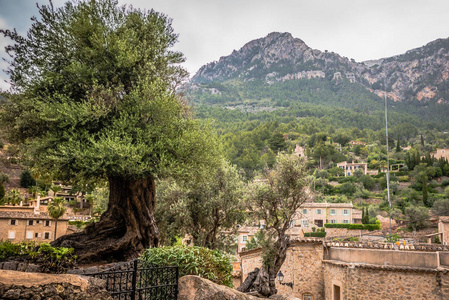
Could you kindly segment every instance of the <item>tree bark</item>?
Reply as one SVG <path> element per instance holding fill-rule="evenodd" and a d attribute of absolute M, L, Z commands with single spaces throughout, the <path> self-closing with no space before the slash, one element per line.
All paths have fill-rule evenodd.
<path fill-rule="evenodd" d="M 256 290 L 261 296 L 268 297 L 277 293 L 277 290 L 275 286 L 275 282 L 277 275 L 283 264 L 286 258 L 287 249 L 289 245 L 289 241 L 285 234 L 280 233 L 280 237 L 270 248 L 274 250 L 270 265 L 263 265 L 260 270 L 256 275 L 255 279 L 251 279 L 252 281 L 251 285 L 249 285 L 249 281 L 244 287 L 246 292 Z M 247 278 L 250 277 L 251 272 Z M 246 279 L 244 283 L 246 283 Z"/>
<path fill-rule="evenodd" d="M 237 288 L 237 291 L 244 292 L 244 293 L 249 292 L 250 292 L 254 282 L 256 279 L 260 271 L 260 269 L 259 268 L 255 268 L 255 270 L 249 273 L 248 274 L 248 275 L 242 284 L 242 285 Z"/>
<path fill-rule="evenodd" d="M 80 262 L 119 261 L 131 259 L 137 257 L 144 249 L 157 246 L 159 242 L 159 232 L 154 218 L 155 204 L 155 183 L 153 178 L 130 179 L 122 177 L 109 177 L 109 187 L 110 191 L 108 209 L 101 217 L 100 221 L 87 226 L 83 232 L 62 236 L 53 242 L 51 246 L 66 247 L 75 248 L 75 252 Z"/>

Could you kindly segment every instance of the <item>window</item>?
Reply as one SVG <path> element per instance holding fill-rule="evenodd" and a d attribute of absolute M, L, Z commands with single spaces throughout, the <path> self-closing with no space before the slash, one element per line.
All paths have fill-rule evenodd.
<path fill-rule="evenodd" d="M 343 211 L 343 215 L 349 215 L 349 210 L 348 209 L 344 209 Z"/>
<path fill-rule="evenodd" d="M 14 227 L 14 225 L 18 225 L 18 220 L 12 219 L 11 219 L 9 223 L 9 225 L 13 225 Z"/>
<path fill-rule="evenodd" d="M 26 238 L 28 239 L 32 239 L 34 234 L 34 232 L 32 231 L 27 231 L 26 234 Z"/>
<path fill-rule="evenodd" d="M 40 238 L 41 237 L 41 233 L 35 233 L 34 236 L 36 238 Z"/>
<path fill-rule="evenodd" d="M 45 220 L 44 222 L 44 226 L 51 226 L 51 221 L 49 220 Z"/>
<path fill-rule="evenodd" d="M 336 220 L 335 219 L 331 219 L 330 222 L 330 223 L 335 224 L 336 222 Z"/>
<path fill-rule="evenodd" d="M 8 231 L 8 239 L 15 239 L 15 231 Z"/>
<path fill-rule="evenodd" d="M 316 214 L 322 214 L 322 209 L 317 209 L 316 212 Z"/>
<path fill-rule="evenodd" d="M 308 220 L 302 220 L 302 226 L 304 227 L 308 227 L 309 223 Z"/>
<path fill-rule="evenodd" d="M 330 209 L 330 215 L 336 215 L 336 210 L 334 209 Z"/>
<path fill-rule="evenodd" d="M 50 239 L 51 237 L 51 236 L 50 232 L 44 232 L 44 239 Z"/>
<path fill-rule="evenodd" d="M 346 219 L 344 220 L 343 221 L 344 224 L 349 224 L 349 220 Z"/>
<path fill-rule="evenodd" d="M 307 214 L 308 213 L 308 209 L 303 209 L 302 212 L 302 214 Z"/>
<path fill-rule="evenodd" d="M 28 220 L 28 224 L 29 226 L 33 226 L 34 224 L 34 220 Z"/>
<path fill-rule="evenodd" d="M 242 243 L 247 243 L 248 239 L 248 236 L 244 235 L 243 237 L 242 235 Z"/>
<path fill-rule="evenodd" d="M 303 295 L 303 300 L 313 300 L 313 295 L 309 293 L 307 293 Z"/>

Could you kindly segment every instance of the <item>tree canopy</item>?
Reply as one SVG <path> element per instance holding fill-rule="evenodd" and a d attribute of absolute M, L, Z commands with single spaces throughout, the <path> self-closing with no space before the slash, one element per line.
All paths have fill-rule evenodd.
<path fill-rule="evenodd" d="M 176 92 L 177 86 L 186 78 L 187 72 L 178 64 L 185 60 L 181 53 L 169 50 L 178 41 L 168 17 L 152 10 L 144 11 L 120 5 L 115 0 L 93 1 L 67 1 L 62 8 L 55 8 L 52 4 L 39 6 L 39 17 L 32 18 L 33 23 L 26 36 L 20 36 L 16 31 L 0 30 L 3 35 L 12 39 L 13 43 L 5 48 L 11 56 L 9 72 L 13 92 L 8 95 L 0 116 L 1 123 L 7 132 L 9 141 L 20 143 L 23 150 L 22 158 L 29 160 L 32 168 L 53 174 L 57 179 L 83 181 L 105 179 L 109 182 L 110 193 L 108 210 L 99 222 L 88 227 L 84 233 L 58 239 L 52 244 L 86 250 L 80 258 L 98 259 L 125 259 L 136 255 L 145 248 L 157 245 L 159 233 L 153 217 L 155 206 L 155 178 L 170 175 L 187 177 L 191 172 L 200 172 L 205 164 L 213 164 L 217 157 L 214 137 L 191 118 L 189 110 Z"/>

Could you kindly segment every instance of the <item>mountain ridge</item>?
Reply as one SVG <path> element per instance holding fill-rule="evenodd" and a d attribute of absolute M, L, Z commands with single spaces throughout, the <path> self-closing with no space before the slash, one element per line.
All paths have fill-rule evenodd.
<path fill-rule="evenodd" d="M 430 42 L 423 46 L 409 50 L 405 53 L 381 59 L 358 62 L 333 52 L 313 49 L 300 39 L 293 37 L 290 33 L 273 32 L 264 37 L 250 41 L 238 50 L 234 50 L 230 55 L 222 57 L 217 61 L 202 66 L 189 82 L 193 87 L 216 82 L 223 83 L 233 80 L 240 82 L 260 80 L 268 84 L 293 80 L 319 78 L 335 81 L 344 80 L 361 85 L 371 92 L 381 97 L 387 92 L 388 97 L 395 101 L 402 102 L 406 101 L 433 102 L 431 105 L 448 104 L 449 98 L 449 39 L 438 39 Z"/>

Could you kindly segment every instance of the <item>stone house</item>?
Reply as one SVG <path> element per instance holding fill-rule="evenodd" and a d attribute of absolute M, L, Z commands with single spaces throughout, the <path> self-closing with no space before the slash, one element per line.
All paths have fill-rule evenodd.
<path fill-rule="evenodd" d="M 287 250 L 287 257 L 280 271 L 285 275 L 282 284 L 276 279 L 276 287 L 279 294 L 289 294 L 304 300 L 337 299 L 449 299 L 449 247 L 439 245 L 403 245 L 353 242 L 345 243 L 327 242 L 317 239 L 310 238 L 293 241 Z M 242 280 L 257 267 L 261 268 L 261 249 L 255 249 L 240 253 L 242 274 Z"/>
<path fill-rule="evenodd" d="M 46 211 L 41 211 L 37 208 L 32 206 L 0 206 L 0 240 L 9 240 L 13 242 L 32 241 L 39 243 L 46 242 L 52 242 L 55 238 L 55 224 L 57 221 L 57 230 L 56 235 L 59 237 L 67 233 L 68 224 L 68 220 L 67 216 L 63 216 L 56 221 L 50 217 Z"/>
<path fill-rule="evenodd" d="M 437 149 L 436 152 L 433 152 L 432 155 L 434 158 L 439 160 L 440 158 L 444 158 L 449 161 L 449 149 Z"/>
<path fill-rule="evenodd" d="M 366 143 L 361 141 L 355 141 L 353 140 L 348 143 L 351 145 L 357 145 L 366 146 Z"/>
<path fill-rule="evenodd" d="M 324 223 L 341 223 L 350 224 L 359 222 L 358 219 L 354 219 L 353 212 L 353 204 L 352 203 L 306 203 L 302 205 L 300 211 L 294 216 L 292 226 L 301 227 L 304 232 L 311 232 L 313 227 L 324 227 Z M 358 218 L 358 215 L 355 216 Z"/>
<path fill-rule="evenodd" d="M 294 151 L 296 156 L 297 155 L 299 157 L 306 157 L 305 152 L 305 148 L 300 146 L 297 143 Z"/>
<path fill-rule="evenodd" d="M 360 169 L 364 172 L 365 176 L 367 173 L 367 163 L 349 163 L 346 161 L 342 161 L 344 162 L 337 163 L 337 166 L 345 171 L 345 177 L 353 175 L 354 171 Z"/>

